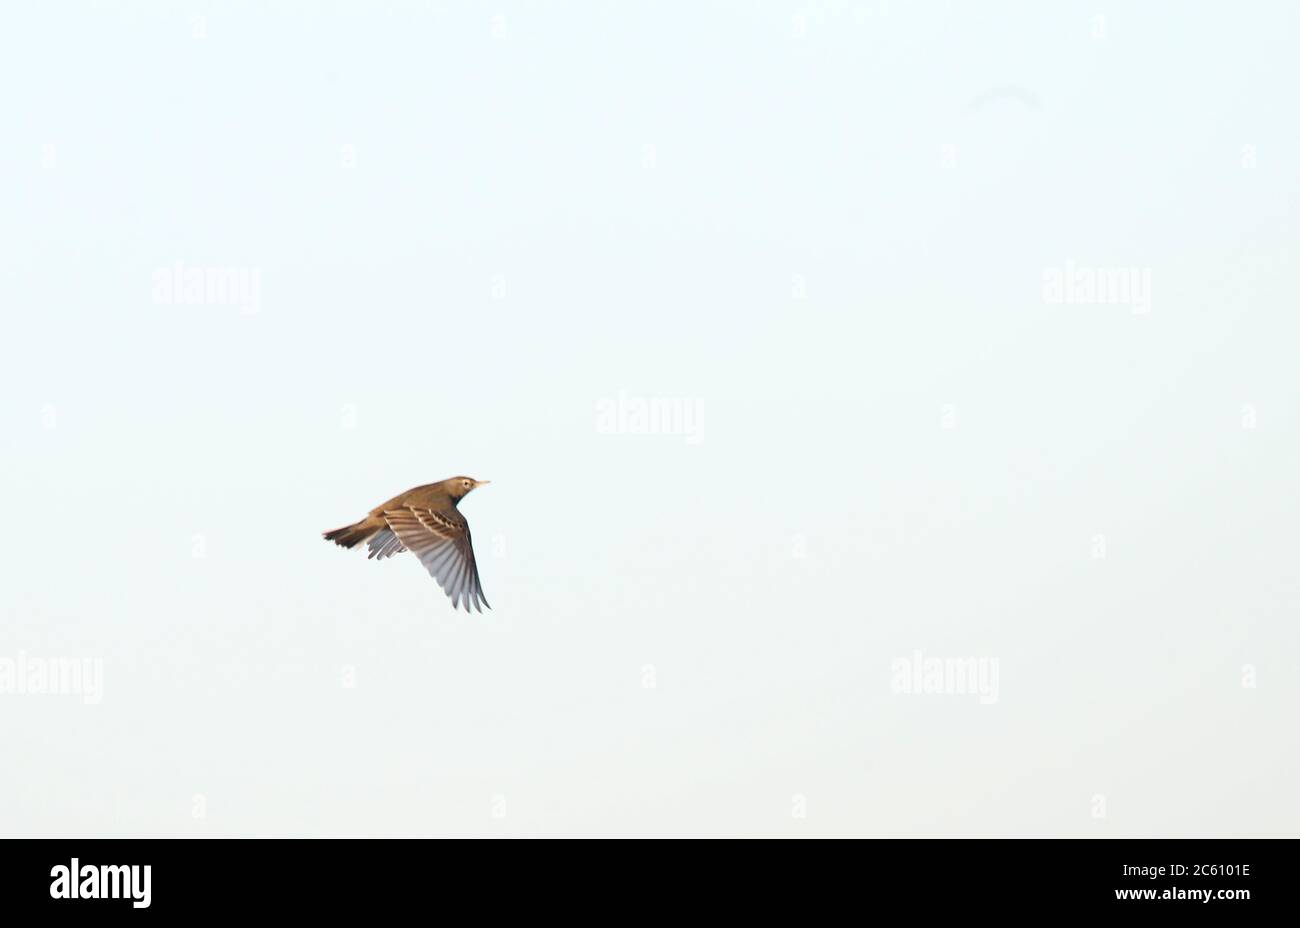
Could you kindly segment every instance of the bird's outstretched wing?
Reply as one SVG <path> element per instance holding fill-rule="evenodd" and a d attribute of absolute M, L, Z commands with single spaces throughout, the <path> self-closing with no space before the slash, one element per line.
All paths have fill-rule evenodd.
<path fill-rule="evenodd" d="M 454 608 L 462 603 L 467 613 L 472 605 L 482 613 L 482 605 L 489 605 L 482 593 L 474 555 L 469 527 L 463 516 L 454 508 L 435 510 L 407 506 L 384 511 L 383 519 L 402 545 L 414 553 L 452 601 Z"/>
<path fill-rule="evenodd" d="M 384 528 L 370 537 L 368 541 L 369 554 L 367 559 L 383 559 L 404 552 L 406 549 L 390 528 Z"/>

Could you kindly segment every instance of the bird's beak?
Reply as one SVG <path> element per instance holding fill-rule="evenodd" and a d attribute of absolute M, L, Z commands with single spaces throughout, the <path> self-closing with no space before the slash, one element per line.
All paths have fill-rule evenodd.
<path fill-rule="evenodd" d="M 491 482 L 490 480 L 475 480 L 475 488 L 485 485 Z"/>

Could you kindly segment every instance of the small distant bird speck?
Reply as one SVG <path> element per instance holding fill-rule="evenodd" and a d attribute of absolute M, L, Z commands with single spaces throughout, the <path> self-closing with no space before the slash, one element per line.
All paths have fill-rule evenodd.
<path fill-rule="evenodd" d="M 454 477 L 440 482 L 416 487 L 391 499 L 372 510 L 367 517 L 351 525 L 323 533 L 324 538 L 348 549 L 368 540 L 369 558 L 385 558 L 409 550 L 413 551 L 451 600 L 454 608 L 462 604 L 468 613 L 472 604 L 481 614 L 483 605 L 491 608 L 481 590 L 468 524 L 457 508 L 457 503 L 476 487 L 489 483 L 466 477 Z"/>

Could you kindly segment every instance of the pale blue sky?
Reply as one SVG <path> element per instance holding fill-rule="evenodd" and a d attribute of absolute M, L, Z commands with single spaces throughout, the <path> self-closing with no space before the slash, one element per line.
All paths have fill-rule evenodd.
<path fill-rule="evenodd" d="M 1295 4 L 846 3 L 26 4 L 3 14 L 0 247 L 0 439 L 9 530 L 0 534 L 0 655 L 101 660 L 104 701 L 1 693 L 0 832 L 24 834 L 1296 834 L 1298 612 L 1297 166 L 1300 162 Z M 409 486 L 463 473 L 494 482 L 465 500 L 491 614 L 465 618 L 408 555 L 377 565 L 318 538 Z M 915 652 L 999 660 L 1000 698 L 891 693 L 890 662 Z M 155 304 L 152 274 L 176 263 L 257 271 L 261 307 Z M 1045 303 L 1043 274 L 1067 265 L 1149 271 L 1152 308 Z M 610 434 L 596 427 L 597 404 L 620 393 L 698 404 L 699 436 Z"/>

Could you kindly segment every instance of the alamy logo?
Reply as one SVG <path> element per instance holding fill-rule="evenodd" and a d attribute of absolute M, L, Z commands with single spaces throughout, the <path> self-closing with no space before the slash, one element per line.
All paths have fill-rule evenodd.
<path fill-rule="evenodd" d="M 601 397 L 596 404 L 596 430 L 601 435 L 669 435 L 684 436 L 686 444 L 696 445 L 703 441 L 703 399 L 696 397 L 650 397 L 631 395 L 621 389 L 615 397 Z"/>
<path fill-rule="evenodd" d="M 152 274 L 152 295 L 155 303 L 161 305 L 189 305 L 236 306 L 247 316 L 260 312 L 261 269 L 241 267 L 188 267 L 177 261 L 171 268 L 158 268 Z"/>
<path fill-rule="evenodd" d="M 50 889 L 50 896 L 55 899 L 130 899 L 134 908 L 148 908 L 151 901 L 151 865 L 138 866 L 80 865 L 79 859 L 73 857 L 69 866 L 59 865 L 52 868 L 49 875 L 53 878 Z"/>
<path fill-rule="evenodd" d="M 1152 296 L 1152 272 L 1150 268 L 1128 267 L 1079 267 L 1072 261 L 1067 261 L 1064 268 L 1044 268 L 1042 297 L 1045 303 L 1055 305 L 1063 304 L 1128 305 L 1134 314 L 1150 313 Z"/>
<path fill-rule="evenodd" d="M 891 689 L 894 694 L 923 695 L 976 695 L 983 706 L 997 703 L 999 696 L 999 660 L 995 658 L 972 657 L 952 658 L 926 657 L 917 649 L 910 658 L 898 657 L 891 662 Z"/>
<path fill-rule="evenodd" d="M 0 656 L 0 695 L 79 695 L 87 705 L 99 704 L 103 698 L 103 661 L 98 658 L 47 658 L 30 655 L 20 650 L 16 658 Z"/>

